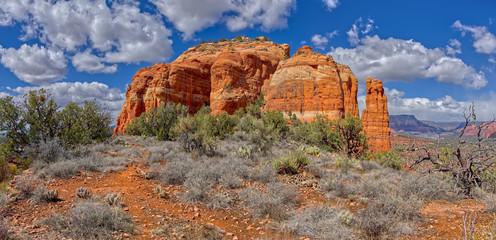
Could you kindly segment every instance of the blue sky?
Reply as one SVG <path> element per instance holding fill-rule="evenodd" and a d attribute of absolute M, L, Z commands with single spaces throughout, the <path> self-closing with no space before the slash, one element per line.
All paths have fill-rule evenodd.
<path fill-rule="evenodd" d="M 0 97 L 10 95 L 18 97 L 30 90 L 42 87 L 50 89 L 57 102 L 62 105 L 72 101 L 77 103 L 92 98 L 108 106 L 115 116 L 119 113 L 125 98 L 125 88 L 137 70 L 158 62 L 171 62 L 187 49 L 203 40 L 228 39 L 241 35 L 252 37 L 266 36 L 276 43 L 288 43 L 294 53 L 302 45 L 310 45 L 314 50 L 330 55 L 339 63 L 349 65 L 362 83 L 366 75 L 383 80 L 388 98 L 390 114 L 415 114 L 419 119 L 443 121 L 459 120 L 463 111 L 471 102 L 475 102 L 480 119 L 489 119 L 495 117 L 496 91 L 496 2 L 488 0 L 469 1 L 449 0 L 388 1 L 330 0 L 83 0 L 0 0 Z M 364 84 L 359 89 L 359 103 L 363 110 Z"/>

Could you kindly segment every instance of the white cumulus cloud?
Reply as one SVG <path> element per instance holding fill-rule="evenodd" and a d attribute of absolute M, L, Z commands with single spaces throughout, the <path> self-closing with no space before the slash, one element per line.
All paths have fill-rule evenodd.
<path fill-rule="evenodd" d="M 331 10 L 337 8 L 339 4 L 339 0 L 322 0 L 323 2 L 327 7 L 329 11 L 333 11 Z"/>
<path fill-rule="evenodd" d="M 467 33 L 471 33 L 472 37 L 474 40 L 473 45 L 477 53 L 491 54 L 496 53 L 496 36 L 490 32 L 485 26 L 471 26 L 462 24 L 458 19 L 452 26 L 455 29 L 461 31 L 463 35 Z"/>
<path fill-rule="evenodd" d="M 70 0 L 58 1 L 36 0 L 21 0 L 17 1 L 5 0 L 0 0 L 0 25 L 11 25 L 20 24 L 25 34 L 19 38 L 22 40 L 37 39 L 48 48 L 61 49 L 67 57 L 75 57 L 76 61 L 73 65 L 79 70 L 95 73 L 100 72 L 106 73 L 113 72 L 115 67 L 112 63 L 135 63 L 143 61 L 155 62 L 163 61 L 172 55 L 171 31 L 166 28 L 159 14 L 154 15 L 140 10 L 138 1 L 134 0 L 116 1 L 94 0 Z M 91 62 L 85 53 L 88 49 L 102 56 L 99 60 L 102 65 L 95 66 L 95 57 Z M 86 61 L 83 61 L 82 56 L 86 56 Z M 84 66 L 87 62 L 88 66 Z"/>
<path fill-rule="evenodd" d="M 173 0 L 151 0 L 157 7 L 160 12 L 171 22 L 174 24 L 175 28 L 182 32 L 184 39 L 191 39 L 194 35 L 194 33 L 221 22 L 225 23 L 230 31 L 238 31 L 247 28 L 253 28 L 258 26 L 264 31 L 270 31 L 276 29 L 287 27 L 287 20 L 296 4 L 296 0 L 209 0 L 205 1 L 189 0 L 183 0 L 179 1 Z"/>
<path fill-rule="evenodd" d="M 327 37 L 323 36 L 319 34 L 315 34 L 317 35 L 312 36 L 311 41 L 313 45 L 318 48 L 324 50 L 328 43 L 328 41 Z"/>
<path fill-rule="evenodd" d="M 333 38 L 338 32 L 337 30 L 333 31 L 333 32 L 325 34 L 325 36 L 318 34 L 313 35 L 311 39 L 312 44 L 317 48 L 323 50 L 326 48 L 329 42 L 329 40 Z"/>
<path fill-rule="evenodd" d="M 449 45 L 446 47 L 446 51 L 448 55 L 455 56 L 456 54 L 460 54 L 462 52 L 461 49 L 461 42 L 456 39 L 450 39 Z"/>
<path fill-rule="evenodd" d="M 421 79 L 434 78 L 438 81 L 455 83 L 470 88 L 479 89 L 487 85 L 488 81 L 482 71 L 477 71 L 472 67 L 464 63 L 461 59 L 447 56 L 445 52 L 438 48 L 431 49 L 427 48 L 420 43 L 412 40 L 405 40 L 392 38 L 382 39 L 375 35 L 362 38 L 359 45 L 354 48 L 335 48 L 329 53 L 337 62 L 350 66 L 359 79 L 364 80 L 368 75 L 382 80 L 399 81 L 408 81 L 416 79 Z"/>
<path fill-rule="evenodd" d="M 1 63 L 23 81 L 33 84 L 40 85 L 44 85 L 54 81 L 57 81 L 63 79 L 67 72 L 67 61 L 62 51 L 37 45 L 37 44 L 31 46 L 24 44 L 18 49 L 11 48 L 5 49 L 0 46 Z"/>
<path fill-rule="evenodd" d="M 80 72 L 97 73 L 115 73 L 117 70 L 117 64 L 109 65 L 102 63 L 103 59 L 90 53 L 89 51 L 86 51 L 81 53 L 77 53 L 72 59 L 72 63 L 76 70 Z"/>
<path fill-rule="evenodd" d="M 356 20 L 351 29 L 347 32 L 348 38 L 349 43 L 354 46 L 358 45 L 360 42 L 360 35 L 365 35 L 377 28 L 374 24 L 374 20 L 369 18 L 364 22 L 361 17 L 360 18 Z"/>

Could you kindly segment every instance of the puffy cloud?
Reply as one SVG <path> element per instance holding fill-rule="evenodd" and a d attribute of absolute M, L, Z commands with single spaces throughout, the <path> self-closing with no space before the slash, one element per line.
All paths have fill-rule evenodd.
<path fill-rule="evenodd" d="M 251 0 L 245 1 L 233 0 L 233 11 L 237 13 L 233 16 L 227 16 L 227 27 L 232 31 L 237 31 L 248 27 L 252 28 L 259 24 L 263 31 L 269 31 L 287 27 L 287 19 L 290 15 L 291 11 L 296 5 L 296 0 Z"/>
<path fill-rule="evenodd" d="M 328 43 L 328 41 L 327 37 L 323 36 L 319 34 L 315 34 L 317 35 L 312 36 L 311 40 L 313 45 L 314 45 L 318 48 L 324 50 Z"/>
<path fill-rule="evenodd" d="M 464 25 L 457 19 L 452 26 L 453 28 L 462 32 L 462 35 L 466 34 L 467 32 L 471 34 L 474 41 L 473 45 L 477 52 L 480 53 L 489 54 L 496 53 L 496 37 L 494 34 L 490 33 L 486 26 L 474 26 Z"/>
<path fill-rule="evenodd" d="M 337 8 L 339 4 L 339 0 L 322 0 L 323 2 L 327 7 L 329 11 L 332 11 L 332 9 Z"/>
<path fill-rule="evenodd" d="M 43 46 L 39 46 L 36 44 L 31 46 L 24 44 L 18 49 L 11 48 L 5 49 L 0 46 L 1 63 L 23 81 L 33 84 L 42 85 L 55 81 L 61 80 L 67 72 L 67 61 L 62 51 L 57 50 L 50 48 L 46 48 Z"/>
<path fill-rule="evenodd" d="M 348 37 L 348 41 L 349 41 L 351 45 L 355 46 L 359 44 L 360 42 L 359 36 L 362 34 L 365 35 L 369 33 L 374 29 L 377 28 L 374 24 L 374 20 L 369 18 L 364 23 L 361 17 L 360 18 L 356 20 L 352 27 L 347 33 Z"/>
<path fill-rule="evenodd" d="M 109 65 L 102 63 L 103 59 L 90 53 L 89 51 L 86 51 L 81 53 L 77 53 L 72 59 L 72 63 L 76 69 L 76 70 L 80 72 L 97 73 L 115 73 L 117 70 L 117 64 Z"/>
<path fill-rule="evenodd" d="M 338 62 L 344 64 L 349 65 L 357 75 L 359 79 L 364 80 L 366 76 L 370 76 L 384 80 L 399 81 L 409 81 L 415 79 L 421 79 L 434 78 L 438 81 L 443 82 L 450 82 L 474 89 L 479 89 L 487 85 L 488 82 L 483 72 L 478 72 L 472 67 L 465 64 L 461 59 L 453 57 L 448 57 L 442 50 L 437 48 L 431 49 L 427 48 L 420 43 L 412 40 L 406 40 L 390 38 L 386 39 L 382 39 L 377 36 L 367 36 L 359 40 L 360 43 L 357 47 L 348 49 L 339 47 L 332 50 L 329 54 Z"/>
<path fill-rule="evenodd" d="M 49 48 L 55 48 L 63 50 L 66 55 L 73 55 L 76 59 L 75 67 L 80 70 L 94 72 L 110 72 L 116 65 L 109 66 L 102 63 L 135 63 L 143 61 L 155 62 L 164 60 L 172 55 L 172 42 L 169 38 L 172 34 L 164 25 L 160 15 L 154 15 L 140 11 L 137 0 L 115 1 L 95 0 L 68 0 L 64 1 L 26 0 L 13 1 L 7 0 L 0 0 L 0 25 L 11 25 L 17 23 L 21 25 L 25 35 L 20 37 L 22 41 L 31 38 L 37 38 Z M 100 61 L 105 67 L 99 66 L 82 66 L 82 55 L 87 61 L 89 57 L 84 53 L 87 49 L 96 52 L 101 56 Z"/>
<path fill-rule="evenodd" d="M 185 0 L 178 1 L 174 0 L 151 0 L 157 7 L 160 12 L 180 31 L 183 32 L 183 39 L 191 39 L 194 35 L 194 33 L 211 26 L 219 22 L 225 22 L 230 31 L 235 31 L 258 26 L 264 31 L 270 31 L 275 29 L 287 27 L 287 18 L 295 6 L 296 0 L 211 0 L 207 1 Z"/>
<path fill-rule="evenodd" d="M 449 45 L 446 47 L 446 51 L 448 55 L 450 55 L 454 57 L 456 54 L 460 54 L 462 52 L 461 49 L 461 42 L 460 42 L 456 39 L 450 39 Z"/>
<path fill-rule="evenodd" d="M 151 0 L 151 2 L 157 6 L 157 8 L 168 20 L 174 24 L 175 28 L 182 32 L 185 39 L 190 39 L 194 34 L 194 33 L 217 23 L 222 18 L 223 14 L 231 9 L 231 0 L 211 0 L 207 1 L 187 0 L 183 0 L 179 1 L 175 0 Z"/>
<path fill-rule="evenodd" d="M 313 36 L 312 35 L 311 41 L 314 46 L 315 44 L 315 47 L 323 50 L 326 48 L 329 41 L 331 39 L 336 35 L 337 35 L 338 31 L 336 29 L 334 32 L 328 33 L 324 36 L 317 34 Z"/>
<path fill-rule="evenodd" d="M 80 104 L 86 100 L 90 101 L 94 100 L 99 104 L 103 106 L 107 106 L 115 122 L 125 100 L 125 93 L 117 88 L 111 88 L 105 84 L 97 82 L 58 82 L 43 87 L 49 91 L 57 104 L 63 107 L 70 102 L 74 102 Z M 23 95 L 31 91 L 40 89 L 41 87 L 18 87 L 10 90 L 19 95 Z"/>

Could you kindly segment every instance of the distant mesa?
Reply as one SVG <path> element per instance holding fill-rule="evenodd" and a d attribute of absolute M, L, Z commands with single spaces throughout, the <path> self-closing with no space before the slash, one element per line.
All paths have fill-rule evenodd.
<path fill-rule="evenodd" d="M 419 136 L 423 137 L 444 136 L 458 136 L 465 124 L 465 122 L 458 121 L 444 122 L 427 121 L 423 120 L 419 120 L 413 115 L 390 115 L 390 126 L 391 130 L 395 132 L 395 134 L 402 134 Z M 491 123 L 483 132 L 484 137 L 496 138 L 496 123 Z M 464 136 L 473 136 L 477 135 L 476 127 L 472 124 L 473 125 L 469 125 L 465 131 Z M 479 125 L 485 122 L 479 122 L 478 125 Z"/>
<path fill-rule="evenodd" d="M 430 133 L 442 133 L 447 131 L 440 127 L 436 127 L 437 123 L 435 122 L 431 122 L 431 126 L 419 120 L 413 115 L 390 115 L 390 128 L 397 132 L 407 132 Z"/>
<path fill-rule="evenodd" d="M 203 43 L 190 48 L 171 63 L 161 63 L 139 70 L 135 75 L 126 95 L 126 99 L 113 133 L 123 133 L 130 122 L 142 113 L 169 101 L 186 105 L 191 113 L 198 111 L 202 105 L 210 105 L 213 114 L 225 112 L 231 114 L 255 101 L 262 92 L 267 102 L 263 110 L 268 111 L 274 110 L 286 113 L 290 111 L 296 114 L 299 119 L 310 122 L 317 113 L 328 115 L 330 119 L 343 118 L 347 112 L 353 116 L 359 116 L 357 99 L 358 81 L 349 67 L 337 63 L 329 56 L 314 52 L 310 46 L 301 47 L 289 58 L 290 46 L 286 44 L 277 44 L 264 37 L 253 39 L 245 37 L 240 37 L 230 40 L 224 40 L 214 43 Z M 367 107 L 364 125 L 370 139 L 381 139 L 371 141 L 373 150 L 390 150 L 389 129 L 389 118 L 387 108 L 387 101 L 380 80 L 371 81 L 369 99 L 369 83 L 367 83 Z"/>

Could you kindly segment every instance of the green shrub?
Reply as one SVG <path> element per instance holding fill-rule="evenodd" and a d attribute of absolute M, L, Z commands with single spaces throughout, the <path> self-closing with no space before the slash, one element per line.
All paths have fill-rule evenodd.
<path fill-rule="evenodd" d="M 229 135 L 233 134 L 236 126 L 238 125 L 239 121 L 238 117 L 234 115 L 232 116 L 226 113 L 223 113 L 216 116 L 217 117 L 217 121 L 215 126 L 215 130 L 216 130 L 214 134 L 220 139 L 224 139 L 227 135 Z"/>
<path fill-rule="evenodd" d="M 58 119 L 60 126 L 60 138 L 65 145 L 85 144 L 90 143 L 93 141 L 102 141 L 111 136 L 111 127 L 110 127 L 112 120 L 110 113 L 107 109 L 100 106 L 94 101 L 85 101 L 82 107 L 79 106 L 75 103 L 70 103 L 58 114 Z"/>
<path fill-rule="evenodd" d="M 15 102 L 11 96 L 7 96 L 0 99 L 0 132 L 4 132 L 5 137 L 1 138 L 2 142 L 0 146 L 3 154 L 9 155 L 20 150 L 23 146 L 28 144 L 29 140 L 27 135 L 27 131 L 28 127 L 26 121 L 23 117 L 22 105 Z"/>
<path fill-rule="evenodd" d="M 280 135 L 278 131 L 271 125 L 267 125 L 263 124 L 263 122 L 259 120 L 255 120 L 253 127 L 255 128 L 250 131 L 250 142 L 255 146 L 257 146 L 262 153 L 267 153 L 271 150 L 274 143 L 274 142 L 280 138 Z"/>
<path fill-rule="evenodd" d="M 178 124 L 174 126 L 173 130 L 179 137 L 178 139 L 183 148 L 184 149 L 189 152 L 196 152 L 202 155 L 213 155 L 216 143 L 217 121 L 215 117 L 210 114 L 210 108 L 207 106 L 203 106 L 195 115 L 181 118 L 178 120 Z"/>
<path fill-rule="evenodd" d="M 293 123 L 290 133 L 293 139 L 301 141 L 307 144 L 317 146 L 323 149 L 330 151 L 335 151 L 341 149 L 342 144 L 341 138 L 339 132 L 334 130 L 333 127 L 335 124 L 324 115 L 319 114 L 315 116 L 313 121 L 309 123 L 302 123 L 296 120 L 294 114 L 290 119 Z"/>
<path fill-rule="evenodd" d="M 7 156 L 23 154 L 26 146 L 46 143 L 56 138 L 60 138 L 64 146 L 71 145 L 88 143 L 94 140 L 103 140 L 111 136 L 111 131 L 110 125 L 112 120 L 108 110 L 100 106 L 94 101 L 85 101 L 82 108 L 74 103 L 68 104 L 62 111 L 58 111 L 59 107 L 55 102 L 50 93 L 44 89 L 40 89 L 35 91 L 31 91 L 23 96 L 23 103 L 18 103 L 14 102 L 13 98 L 8 96 L 0 99 L 0 131 L 5 133 L 0 147 L 1 152 Z"/>
<path fill-rule="evenodd" d="M 176 136 L 173 128 L 177 123 L 181 117 L 186 117 L 188 110 L 184 105 L 168 102 L 167 104 L 163 103 L 157 108 L 150 109 L 150 111 L 142 113 L 140 117 L 136 118 L 127 126 L 126 133 L 130 135 L 155 136 L 159 140 L 173 140 Z"/>
<path fill-rule="evenodd" d="M 258 119 L 262 118 L 262 113 L 261 108 L 265 106 L 266 102 L 263 94 L 261 94 L 254 103 L 249 103 L 246 107 L 246 113 Z"/>
<path fill-rule="evenodd" d="M 277 158 L 273 161 L 273 166 L 277 173 L 284 174 L 296 174 L 299 168 L 307 166 L 311 163 L 310 162 L 309 158 L 302 152 L 300 151 L 290 152 L 289 156 Z"/>
<path fill-rule="evenodd" d="M 59 107 L 55 102 L 50 93 L 44 89 L 31 91 L 23 96 L 24 106 L 22 115 L 29 127 L 28 135 L 29 137 L 29 141 L 36 143 L 42 141 L 44 142 L 50 139 L 56 138 L 58 127 L 57 111 Z"/>
<path fill-rule="evenodd" d="M 288 157 L 279 157 L 275 159 L 274 158 L 273 165 L 274 169 L 280 174 L 296 174 L 298 170 L 298 164 L 292 158 Z"/>
<path fill-rule="evenodd" d="M 339 135 L 341 139 L 342 144 L 342 148 L 346 154 L 350 157 L 359 157 L 363 155 L 366 151 L 368 149 L 368 145 L 366 139 L 366 135 L 363 131 L 363 126 L 359 117 L 354 117 L 347 113 L 345 119 L 340 119 L 337 123 L 336 129 L 339 131 Z"/>
<path fill-rule="evenodd" d="M 242 146 L 238 148 L 238 150 L 237 154 L 242 157 L 247 158 L 251 156 L 252 152 L 252 146 L 250 145 L 246 146 Z"/>
<path fill-rule="evenodd" d="M 289 129 L 287 120 L 285 119 L 283 114 L 280 112 L 272 111 L 268 111 L 263 113 L 262 118 L 263 123 L 267 126 L 271 126 L 273 129 L 279 133 L 284 135 L 288 133 Z"/>
<path fill-rule="evenodd" d="M 373 154 L 373 158 L 381 165 L 387 167 L 388 167 L 399 170 L 404 166 L 404 160 L 399 151 L 391 150 L 392 151 L 387 151 Z"/>
<path fill-rule="evenodd" d="M 227 39 L 223 38 L 222 37 L 219 41 L 219 42 L 223 42 L 228 41 Z"/>
<path fill-rule="evenodd" d="M 319 157 L 321 154 L 321 149 L 317 147 L 313 146 L 309 147 L 301 146 L 299 149 L 299 151 L 301 151 L 309 155 L 311 155 Z"/>

